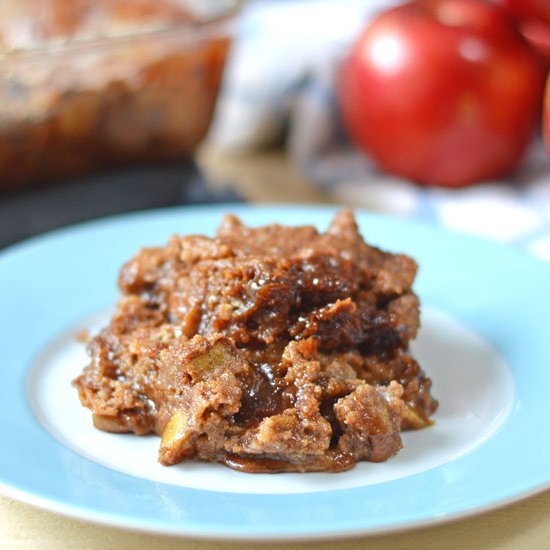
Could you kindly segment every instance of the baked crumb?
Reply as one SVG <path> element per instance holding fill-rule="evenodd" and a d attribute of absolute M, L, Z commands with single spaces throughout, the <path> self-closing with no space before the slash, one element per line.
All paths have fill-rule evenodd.
<path fill-rule="evenodd" d="M 76 342 L 84 344 L 88 344 L 91 338 L 91 335 L 88 329 L 80 329 L 74 333 L 74 338 Z"/>
<path fill-rule="evenodd" d="M 225 216 L 214 239 L 199 235 L 173 236 L 165 247 L 143 249 L 123 267 L 119 275 L 120 301 L 110 324 L 89 342 L 90 363 L 75 381 L 82 404 L 92 410 L 95 427 L 111 432 L 156 433 L 162 436 L 158 460 L 169 466 L 186 460 L 217 461 L 244 472 L 273 472 L 344 471 L 360 461 L 385 461 L 402 448 L 401 430 L 429 426 L 438 402 L 431 396 L 431 382 L 409 352 L 409 344 L 419 329 L 419 301 L 412 288 L 418 266 L 408 255 L 387 253 L 363 242 L 351 210 L 339 211 L 324 234 L 311 226 L 289 227 L 275 224 L 257 228 L 246 227 L 236 216 Z"/>

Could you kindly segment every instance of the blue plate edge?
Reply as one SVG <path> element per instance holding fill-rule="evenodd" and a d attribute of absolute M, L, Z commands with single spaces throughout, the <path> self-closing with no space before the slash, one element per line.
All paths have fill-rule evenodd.
<path fill-rule="evenodd" d="M 207 211 L 214 214 L 230 210 L 240 213 L 254 211 L 261 209 L 271 212 L 291 209 L 302 212 L 304 208 L 319 213 L 333 213 L 338 210 L 339 206 L 306 206 L 300 205 L 284 206 L 245 206 L 231 203 L 227 205 L 196 207 L 179 207 L 140 212 L 109 217 L 55 230 L 46 234 L 23 241 L 12 246 L 0 253 L 0 263 L 3 259 L 5 254 L 9 255 L 22 249 L 24 254 L 28 246 L 32 247 L 37 243 L 48 242 L 57 235 L 63 236 L 73 233 L 74 228 L 82 230 L 91 229 L 106 222 L 118 222 L 150 215 L 163 215 L 166 211 L 174 213 L 189 210 L 195 213 L 199 211 Z M 534 494 L 541 492 L 550 487 L 550 482 L 545 485 L 527 490 L 528 492 L 477 510 L 465 512 L 463 516 L 455 513 L 450 517 L 436 519 L 432 522 L 423 521 L 420 526 L 415 522 L 398 526 L 364 530 L 360 529 L 349 533 L 341 532 L 332 534 L 328 533 L 321 534 L 317 537 L 315 533 L 307 533 L 302 536 L 278 533 L 270 537 L 254 535 L 232 534 L 228 532 L 214 536 L 200 531 L 194 532 L 187 530 L 175 530 L 172 534 L 195 536 L 217 540 L 230 537 L 234 540 L 307 540 L 329 536 L 340 537 L 350 537 L 371 534 L 394 532 L 446 522 L 484 512 L 492 509 L 501 507 Z M 522 258 L 532 260 L 538 265 L 548 267 L 545 263 L 513 248 L 474 237 L 461 235 L 451 231 L 441 231 L 437 228 L 438 232 L 451 234 L 460 238 L 488 244 L 492 247 L 499 247 Z M 367 212 L 357 209 L 357 214 L 384 219 L 393 219 L 412 224 L 416 226 L 422 225 L 432 230 L 436 229 L 430 224 Z M 29 502 L 35 498 L 42 504 L 34 504 L 74 517 L 95 521 L 89 514 L 81 517 L 70 513 L 61 511 L 62 505 L 58 510 L 44 505 L 42 497 L 31 495 L 30 499 L 14 497 L 18 500 Z M 126 528 L 140 531 L 170 534 L 165 528 L 160 531 L 137 525 Z M 99 513 L 97 523 L 115 525 L 108 521 Z M 129 523 L 117 523 L 117 527 L 124 527 Z M 0 480 L 0 488 L 4 489 L 4 483 Z"/>

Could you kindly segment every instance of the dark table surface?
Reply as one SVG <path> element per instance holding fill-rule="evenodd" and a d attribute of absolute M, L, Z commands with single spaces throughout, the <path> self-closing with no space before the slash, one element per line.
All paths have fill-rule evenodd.
<path fill-rule="evenodd" d="M 15 194 L 0 195 L 0 248 L 47 231 L 79 222 L 127 212 L 187 204 L 199 204 L 235 201 L 242 199 L 232 190 L 214 191 L 208 188 L 202 175 L 193 162 L 180 165 L 143 167 L 117 171 L 53 185 L 47 185 Z"/>

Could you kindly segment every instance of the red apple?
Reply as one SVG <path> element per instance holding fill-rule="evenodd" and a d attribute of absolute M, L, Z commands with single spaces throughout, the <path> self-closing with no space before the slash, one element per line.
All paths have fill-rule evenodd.
<path fill-rule="evenodd" d="M 515 17 L 522 20 L 527 19 L 536 19 L 545 22 L 550 25 L 550 2 L 547 0 L 492 0 L 498 5 L 502 6 L 511 14 Z"/>
<path fill-rule="evenodd" d="M 547 152 L 550 157 L 550 74 L 547 80 L 545 92 L 542 123 L 543 129 L 543 136 L 546 147 Z"/>
<path fill-rule="evenodd" d="M 382 168 L 390 172 L 422 183 L 453 187 L 504 176 L 516 167 L 531 139 L 539 117 L 544 78 L 542 67 L 530 48 L 497 6 L 476 0 L 417 0 L 384 12 L 365 29 L 342 66 L 339 81 L 339 101 L 344 124 L 352 140 Z"/>
<path fill-rule="evenodd" d="M 550 64 L 550 0 L 492 0 L 497 4 L 502 6 L 517 22 L 518 27 L 520 31 L 536 50 L 545 58 L 547 63 Z"/>

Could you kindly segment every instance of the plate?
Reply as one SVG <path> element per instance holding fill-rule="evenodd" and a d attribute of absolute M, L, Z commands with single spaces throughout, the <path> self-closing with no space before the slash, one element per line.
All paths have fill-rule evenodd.
<path fill-rule="evenodd" d="M 322 207 L 257 207 L 229 206 L 181 208 L 126 215 L 59 230 L 14 246 L 0 254 L 0 362 L 2 369 L 0 415 L 5 419 L 0 428 L 4 452 L 0 453 L 0 491 L 15 498 L 77 518 L 143 531 L 208 538 L 268 540 L 325 538 L 396 531 L 455 519 L 509 503 L 550 486 L 550 432 L 545 429 L 547 389 L 550 385 L 550 340 L 547 336 L 547 319 L 550 308 L 550 266 L 514 250 L 411 221 L 357 212 L 360 228 L 367 241 L 383 248 L 411 254 L 422 266 L 415 286 L 423 305 L 423 327 L 413 350 L 434 382 L 434 394 L 442 401 L 433 428 L 405 434 L 405 447 L 397 456 L 382 464 L 363 463 L 342 474 L 293 474 L 255 475 L 238 473 L 215 464 L 183 464 L 167 469 L 155 463 L 158 438 L 107 434 L 92 429 L 88 412 L 80 406 L 69 380 L 81 370 L 87 358 L 73 335 L 82 328 L 95 328 L 104 323 L 117 298 L 116 279 L 120 266 L 142 246 L 164 244 L 172 233 L 213 233 L 223 214 L 231 210 L 253 226 L 275 221 L 287 224 L 311 223 L 323 230 L 335 209 Z"/>

